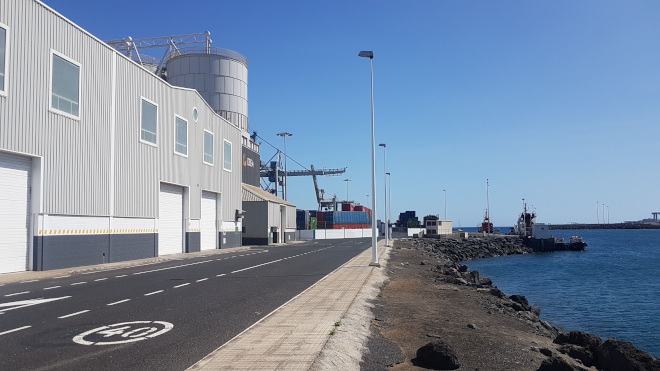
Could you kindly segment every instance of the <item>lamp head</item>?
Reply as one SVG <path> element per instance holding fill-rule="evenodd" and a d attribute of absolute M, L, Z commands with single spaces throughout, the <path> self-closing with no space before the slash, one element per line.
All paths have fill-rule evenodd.
<path fill-rule="evenodd" d="M 385 148 L 386 146 L 386 144 L 382 143 L 380 144 L 378 145 Z"/>
<path fill-rule="evenodd" d="M 373 59 L 374 55 L 373 56 L 373 51 L 360 51 L 358 55 L 359 57 L 363 57 Z"/>

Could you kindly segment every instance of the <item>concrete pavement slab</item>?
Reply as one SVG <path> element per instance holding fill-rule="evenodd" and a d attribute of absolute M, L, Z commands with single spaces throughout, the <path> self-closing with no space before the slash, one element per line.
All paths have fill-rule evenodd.
<path fill-rule="evenodd" d="M 286 303 L 194 365 L 188 370 L 258 370 L 262 369 L 273 370 L 309 370 L 331 336 L 331 331 L 342 331 L 334 324 L 342 319 L 373 272 L 382 268 L 370 266 L 371 258 L 371 251 L 369 248 L 303 292 Z M 386 251 L 383 241 L 379 241 L 379 260 Z"/>

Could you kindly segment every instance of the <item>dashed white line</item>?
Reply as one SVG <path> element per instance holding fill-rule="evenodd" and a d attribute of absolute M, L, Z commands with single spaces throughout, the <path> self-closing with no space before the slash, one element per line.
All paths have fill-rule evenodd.
<path fill-rule="evenodd" d="M 20 295 L 29 293 L 29 291 L 24 291 L 26 292 L 22 292 L 10 294 L 5 295 L 3 296 L 8 297 Z"/>
<path fill-rule="evenodd" d="M 70 277 L 70 275 L 64 275 L 62 276 L 52 277 L 56 279 L 59 278 L 63 278 Z"/>
<path fill-rule="evenodd" d="M 195 265 L 204 263 L 213 261 L 211 260 L 207 260 L 205 261 L 197 262 L 193 263 L 176 266 L 158 269 L 151 270 L 147 271 L 133 273 L 133 275 L 136 275 L 148 273 L 159 271 L 168 270 L 182 267 Z"/>
<path fill-rule="evenodd" d="M 62 319 L 74 316 L 85 313 L 91 311 L 89 310 L 85 310 L 83 311 L 82 311 L 70 314 L 63 316 L 57 318 Z"/>
<path fill-rule="evenodd" d="M 96 282 L 97 281 L 101 281 L 109 279 L 107 278 L 102 278 L 94 280 Z"/>
<path fill-rule="evenodd" d="M 112 303 L 107 304 L 107 306 L 111 306 L 126 302 L 130 301 L 132 299 L 125 299 L 123 300 L 122 300 Z"/>
<path fill-rule="evenodd" d="M 185 286 L 190 285 L 190 283 L 186 283 L 178 285 L 177 285 L 172 288 L 177 288 Z"/>
<path fill-rule="evenodd" d="M 44 288 L 44 290 L 48 290 L 62 287 L 60 286 L 52 286 L 54 287 L 50 287 Z"/>
<path fill-rule="evenodd" d="M 28 283 L 33 282 L 37 282 L 40 280 L 36 279 L 38 280 L 31 280 L 19 282 L 22 283 Z"/>
<path fill-rule="evenodd" d="M 220 274 L 216 275 L 216 277 L 221 277 L 227 275 L 225 274 Z"/>
<path fill-rule="evenodd" d="M 156 294 L 163 292 L 165 291 L 163 290 L 159 290 L 157 291 L 145 294 L 144 295 L 144 296 L 148 296 Z"/>
<path fill-rule="evenodd" d="M 0 336 L 3 335 L 18 331 L 26 329 L 31 327 L 33 326 L 25 326 L 18 328 L 2 332 L 0 332 Z"/>
<path fill-rule="evenodd" d="M 125 277 L 128 275 L 120 275 L 118 276 L 114 276 L 117 278 Z"/>
<path fill-rule="evenodd" d="M 79 285 L 87 283 L 88 282 L 76 282 L 78 283 L 74 283 L 70 284 L 73 286 L 74 285 Z"/>
<path fill-rule="evenodd" d="M 195 282 L 202 282 L 208 280 L 208 278 L 202 278 L 204 279 L 200 279 Z"/>
<path fill-rule="evenodd" d="M 284 260 L 285 259 L 280 259 L 261 264 L 246 268 L 230 272 L 233 274 L 234 273 L 241 272 L 247 270 L 274 263 Z"/>

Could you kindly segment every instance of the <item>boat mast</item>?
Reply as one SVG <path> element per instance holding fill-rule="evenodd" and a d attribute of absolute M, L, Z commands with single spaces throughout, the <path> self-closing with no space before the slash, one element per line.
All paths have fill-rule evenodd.
<path fill-rule="evenodd" d="M 489 181 L 487 178 L 487 203 L 486 216 L 486 220 L 490 221 L 489 220 Z"/>

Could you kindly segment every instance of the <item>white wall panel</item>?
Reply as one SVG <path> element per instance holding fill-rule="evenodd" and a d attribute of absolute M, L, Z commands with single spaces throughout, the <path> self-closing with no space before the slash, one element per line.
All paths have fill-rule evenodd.
<path fill-rule="evenodd" d="M 183 252 L 183 189 L 180 187 L 162 184 L 160 188 L 158 235 L 158 252 L 159 256 Z"/>
<path fill-rule="evenodd" d="M 29 195 L 31 159 L 28 157 L 0 152 L 0 273 L 23 271 L 27 269 L 29 225 L 30 219 L 30 200 Z"/>
<path fill-rule="evenodd" d="M 202 192 L 201 205 L 201 218 L 200 222 L 201 236 L 201 250 L 206 250 L 215 249 L 218 236 L 217 225 L 217 194 L 210 192 Z"/>

